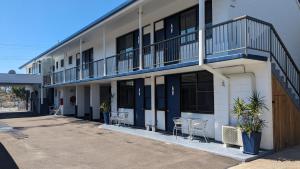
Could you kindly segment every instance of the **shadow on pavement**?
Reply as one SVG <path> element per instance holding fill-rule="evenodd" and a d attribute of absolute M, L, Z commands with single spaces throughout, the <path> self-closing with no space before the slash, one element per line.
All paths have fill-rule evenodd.
<path fill-rule="evenodd" d="M 43 116 L 35 113 L 29 112 L 0 112 L 0 119 L 4 119 L 17 118 L 21 118 L 32 117 Z"/>
<path fill-rule="evenodd" d="M 18 166 L 17 165 L 9 153 L 6 149 L 2 144 L 1 142 L 0 144 L 0 168 L 3 169 L 1 168 L 6 169 L 18 169 Z"/>
<path fill-rule="evenodd" d="M 284 161 L 300 161 L 300 146 L 296 146 L 296 147 L 289 148 L 282 151 L 276 153 L 272 155 L 264 157 L 264 158 L 269 160 Z"/>

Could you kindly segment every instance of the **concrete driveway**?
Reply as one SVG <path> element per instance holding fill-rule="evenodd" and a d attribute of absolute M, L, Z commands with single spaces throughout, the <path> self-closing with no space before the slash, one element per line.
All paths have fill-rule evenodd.
<path fill-rule="evenodd" d="M 258 168 L 267 169 L 300 169 L 300 146 L 297 146 L 271 155 L 269 156 L 246 163 L 244 163 L 240 165 L 232 167 L 231 169 L 260 169 Z"/>
<path fill-rule="evenodd" d="M 91 169 L 95 168 L 99 169 L 113 169 L 118 168 L 127 169 L 165 169 L 169 168 L 174 169 L 198 169 L 202 168 L 207 169 L 218 169 L 227 168 L 238 164 L 238 162 L 232 159 L 215 155 L 212 154 L 162 142 L 155 141 L 98 128 L 99 123 L 82 121 L 74 118 L 68 118 L 49 116 L 35 117 L 4 119 L 0 120 L 0 126 L 5 124 L 14 128 L 13 130 L 3 131 L 0 130 L 0 168 L 17 168 L 34 169 L 41 168 L 46 169 L 61 168 L 84 169 L 86 168 Z"/>

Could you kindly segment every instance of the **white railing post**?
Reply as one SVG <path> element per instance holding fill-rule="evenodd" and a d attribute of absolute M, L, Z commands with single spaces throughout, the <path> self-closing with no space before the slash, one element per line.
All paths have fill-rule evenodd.
<path fill-rule="evenodd" d="M 143 50 L 142 51 L 143 43 L 143 32 L 142 28 L 143 30 L 142 25 L 142 6 L 139 6 L 139 13 L 138 11 L 139 19 L 139 69 L 142 70 L 143 68 L 143 52 L 142 54 Z"/>
<path fill-rule="evenodd" d="M 103 51 L 104 65 L 104 71 L 103 75 L 106 76 L 107 75 L 107 71 L 106 56 L 106 40 L 105 27 L 103 27 Z"/>
<path fill-rule="evenodd" d="M 204 64 L 203 61 L 204 63 L 205 55 L 205 0 L 199 0 L 199 64 L 200 66 Z"/>
<path fill-rule="evenodd" d="M 81 81 L 83 78 L 83 68 L 82 70 L 83 67 L 82 62 L 83 64 L 82 59 L 82 39 L 80 38 L 79 42 L 80 40 L 80 65 L 79 63 L 80 69 L 80 73 L 79 71 L 80 77 L 79 77 Z"/>

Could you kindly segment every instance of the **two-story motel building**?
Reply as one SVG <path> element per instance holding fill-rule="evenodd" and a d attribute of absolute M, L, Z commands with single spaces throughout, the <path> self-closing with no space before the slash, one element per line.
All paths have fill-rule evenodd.
<path fill-rule="evenodd" d="M 27 73 L 38 73 L 44 76 L 43 88 L 39 91 L 41 98 L 41 104 L 45 106 L 49 104 L 63 105 L 63 115 L 73 115 L 80 118 L 88 116 L 92 120 L 102 119 L 99 106 L 103 101 L 110 100 L 112 112 L 124 111 L 129 112 L 129 125 L 144 128 L 146 123 L 154 125 L 158 131 L 171 131 L 173 126 L 172 118 L 177 117 L 197 117 L 208 120 L 207 133 L 210 138 L 221 141 L 222 135 L 221 131 L 222 125 L 236 125 L 236 120 L 231 113 L 233 101 L 236 97 L 247 98 L 254 89 L 265 97 L 265 101 L 269 109 L 264 112 L 263 119 L 267 121 L 267 126 L 263 130 L 261 147 L 265 149 L 278 149 L 299 143 L 299 126 L 296 121 L 300 119 L 298 110 L 300 85 L 299 68 L 300 38 L 296 36 L 300 34 L 300 8 L 298 0 L 149 0 L 130 0 L 121 5 L 20 67 L 26 69 Z M 69 101 L 72 96 L 77 97 L 74 105 Z M 286 110 L 286 104 L 291 108 Z"/>

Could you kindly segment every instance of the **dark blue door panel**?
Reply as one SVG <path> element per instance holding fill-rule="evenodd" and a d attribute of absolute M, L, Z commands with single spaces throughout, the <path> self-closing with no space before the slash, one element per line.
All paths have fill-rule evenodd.
<path fill-rule="evenodd" d="M 140 127 L 145 127 L 145 120 L 144 103 L 144 79 L 136 79 L 135 82 L 135 107 L 134 111 L 135 115 L 135 126 Z"/>
<path fill-rule="evenodd" d="M 168 75 L 167 77 L 166 75 L 167 101 L 166 122 L 166 127 L 167 131 L 172 131 L 174 126 L 173 119 L 175 117 L 179 117 L 181 116 L 180 107 L 180 75 Z"/>

